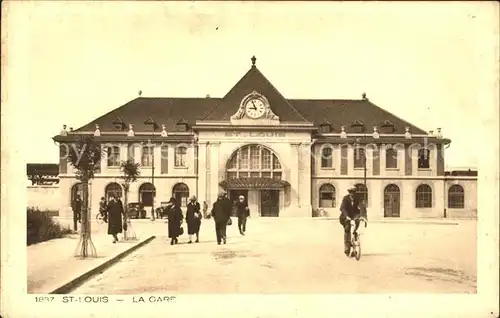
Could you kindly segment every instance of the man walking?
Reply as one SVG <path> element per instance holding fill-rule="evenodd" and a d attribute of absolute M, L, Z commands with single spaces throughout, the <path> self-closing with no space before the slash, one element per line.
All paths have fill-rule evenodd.
<path fill-rule="evenodd" d="M 236 204 L 236 211 L 238 219 L 238 227 L 241 235 L 245 235 L 247 218 L 249 215 L 249 210 L 248 205 L 245 201 L 245 196 L 241 195 L 240 194 L 238 202 Z"/>
<path fill-rule="evenodd" d="M 360 215 L 358 200 L 355 198 L 356 188 L 351 186 L 348 190 L 348 195 L 344 196 L 340 207 L 341 213 L 339 220 L 341 224 L 344 228 L 344 253 L 349 256 L 350 246 L 350 221 Z M 359 225 L 359 219 L 356 222 L 356 229 Z"/>
<path fill-rule="evenodd" d="M 76 198 L 73 200 L 72 205 L 73 215 L 73 219 L 74 231 L 77 231 L 77 222 L 80 222 L 81 218 L 81 214 L 82 202 L 80 195 L 76 195 Z"/>
<path fill-rule="evenodd" d="M 226 193 L 222 192 L 218 194 L 218 198 L 216 202 L 214 202 L 211 214 L 213 216 L 215 223 L 215 228 L 216 232 L 217 242 L 220 246 L 222 240 L 226 245 L 227 240 L 226 233 L 226 229 L 228 221 L 230 217 L 230 208 L 227 203 L 229 200 L 225 198 L 225 194 Z"/>

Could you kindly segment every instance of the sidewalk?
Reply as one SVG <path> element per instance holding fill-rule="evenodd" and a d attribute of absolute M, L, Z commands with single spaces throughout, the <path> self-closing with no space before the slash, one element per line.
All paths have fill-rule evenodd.
<path fill-rule="evenodd" d="M 113 244 L 111 236 L 107 234 L 107 224 L 92 224 L 92 240 L 97 252 L 97 258 L 80 259 L 73 257 L 80 238 L 80 234 L 73 234 L 64 238 L 56 239 L 28 246 L 27 251 L 27 289 L 28 293 L 36 293 L 41 294 L 50 293 L 58 288 L 79 277 L 91 270 L 98 267 L 137 245 L 154 235 L 154 232 L 147 226 L 137 224 L 133 222 L 133 228 L 137 236 L 137 240 L 129 241 L 123 241 L 122 235 L 119 235 L 120 242 Z"/>

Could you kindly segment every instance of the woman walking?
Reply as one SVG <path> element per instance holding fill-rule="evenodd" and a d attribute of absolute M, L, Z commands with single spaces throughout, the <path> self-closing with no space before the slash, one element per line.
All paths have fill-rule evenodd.
<path fill-rule="evenodd" d="M 196 243 L 200 242 L 199 241 L 199 233 L 201 222 L 200 204 L 197 202 L 197 198 L 193 195 L 190 199 L 190 201 L 187 205 L 186 218 L 187 225 L 189 238 L 189 244 L 193 243 L 192 242 L 192 235 L 195 234 L 196 236 Z"/>
<path fill-rule="evenodd" d="M 178 243 L 178 238 L 181 234 L 181 225 L 183 220 L 183 216 L 182 211 L 180 207 L 180 203 L 172 197 L 169 202 L 170 206 L 169 206 L 167 214 L 168 220 L 168 235 L 171 240 L 170 244 L 173 245 Z"/>
<path fill-rule="evenodd" d="M 114 195 L 109 203 L 107 207 L 108 229 L 108 234 L 113 235 L 113 243 L 116 243 L 118 240 L 117 234 L 122 233 L 122 225 L 123 227 L 122 219 L 122 215 L 125 216 L 125 214 L 122 203 L 118 199 L 116 195 Z"/>

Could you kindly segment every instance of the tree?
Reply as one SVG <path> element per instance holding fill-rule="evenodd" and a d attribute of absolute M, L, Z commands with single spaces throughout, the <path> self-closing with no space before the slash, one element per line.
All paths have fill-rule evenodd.
<path fill-rule="evenodd" d="M 75 256 L 83 258 L 90 257 L 96 257 L 97 253 L 91 239 L 91 233 L 89 211 L 90 202 L 89 197 L 89 183 L 94 177 L 95 172 L 99 169 L 102 155 L 101 145 L 95 140 L 93 136 L 88 135 L 84 136 L 78 136 L 74 143 L 69 145 L 68 154 L 69 163 L 76 169 L 76 177 L 82 182 L 82 197 L 81 226 L 80 240 L 76 249 Z"/>
<path fill-rule="evenodd" d="M 127 228 L 124 232 L 124 240 L 132 239 L 136 239 L 136 237 L 131 224 L 130 220 L 128 220 L 128 194 L 131 183 L 135 182 L 140 174 L 139 167 L 139 163 L 135 163 L 131 158 L 126 161 L 121 161 L 120 168 L 123 174 L 122 178 L 124 182 L 123 184 L 124 192 L 124 206 L 126 218 L 125 222 L 127 223 Z"/>

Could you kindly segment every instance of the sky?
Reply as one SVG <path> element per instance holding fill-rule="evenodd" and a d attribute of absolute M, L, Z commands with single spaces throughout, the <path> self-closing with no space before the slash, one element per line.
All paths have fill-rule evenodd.
<path fill-rule="evenodd" d="M 24 140 L 29 145 L 19 150 L 27 162 L 58 163 L 58 149 L 52 140 L 64 124 L 75 129 L 137 97 L 139 89 L 145 97 L 223 97 L 249 69 L 252 55 L 257 56 L 257 67 L 286 98 L 359 99 L 364 91 L 373 103 L 427 131 L 441 128 L 445 137 L 453 140 L 446 154 L 446 168 L 477 168 L 477 136 L 482 126 L 488 125 L 491 108 L 492 73 L 498 72 L 498 9 L 494 3 L 402 3 L 351 3 L 329 2 L 311 3 L 293 2 L 289 3 L 109 2 L 4 2 L 2 25 L 2 116 L 14 125 L 20 125 L 30 138 Z"/>

